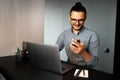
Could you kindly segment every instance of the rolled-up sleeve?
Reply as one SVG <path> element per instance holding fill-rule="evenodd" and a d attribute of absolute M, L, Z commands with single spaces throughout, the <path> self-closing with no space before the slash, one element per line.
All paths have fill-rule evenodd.
<path fill-rule="evenodd" d="M 98 65 L 99 61 L 98 53 L 99 47 L 100 42 L 99 39 L 98 35 L 95 33 L 91 36 L 90 40 L 89 49 L 89 53 L 91 57 L 91 61 L 88 63 L 86 64 L 89 65 L 92 67 L 94 67 Z"/>

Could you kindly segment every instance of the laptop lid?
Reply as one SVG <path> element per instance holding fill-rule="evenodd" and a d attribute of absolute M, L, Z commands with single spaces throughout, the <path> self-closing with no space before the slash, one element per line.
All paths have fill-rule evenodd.
<path fill-rule="evenodd" d="M 40 44 L 29 42 L 27 42 L 28 52 L 29 50 L 30 56 L 30 62 L 31 60 L 32 67 L 45 70 L 53 72 L 62 74 L 61 60 L 60 59 L 59 50 L 57 45 L 50 45 L 44 44 Z"/>

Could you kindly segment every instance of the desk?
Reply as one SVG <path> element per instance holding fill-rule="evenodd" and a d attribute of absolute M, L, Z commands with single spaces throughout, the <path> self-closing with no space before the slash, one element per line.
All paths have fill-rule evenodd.
<path fill-rule="evenodd" d="M 89 78 L 76 78 L 73 76 L 75 71 L 75 69 L 63 75 L 53 73 L 41 70 L 38 70 L 40 71 L 34 69 L 33 71 L 31 64 L 30 63 L 30 62 L 19 63 L 15 63 L 15 56 L 8 56 L 4 57 L 0 57 L 0 67 L 3 72 L 4 70 L 6 74 L 13 80 L 115 80 L 112 75 L 113 74 L 109 74 L 104 72 L 91 69 L 89 69 Z"/>

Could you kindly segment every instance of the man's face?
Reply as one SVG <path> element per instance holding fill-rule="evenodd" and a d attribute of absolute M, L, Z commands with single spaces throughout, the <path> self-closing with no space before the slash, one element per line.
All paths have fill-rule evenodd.
<path fill-rule="evenodd" d="M 73 30 L 77 31 L 81 30 L 80 29 L 84 24 L 86 17 L 85 13 L 83 12 L 72 11 L 69 18 L 72 26 Z"/>

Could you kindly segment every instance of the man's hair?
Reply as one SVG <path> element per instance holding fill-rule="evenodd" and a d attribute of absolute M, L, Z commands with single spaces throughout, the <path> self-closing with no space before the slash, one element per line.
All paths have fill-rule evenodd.
<path fill-rule="evenodd" d="M 81 11 L 85 13 L 86 16 L 87 14 L 86 8 L 80 3 L 82 2 L 76 2 L 76 4 L 71 8 L 70 13 L 70 15 L 72 11 L 76 11 L 81 12 Z"/>

